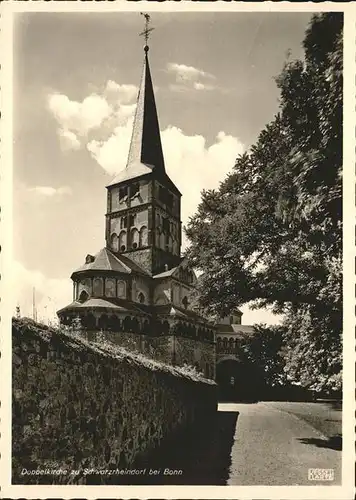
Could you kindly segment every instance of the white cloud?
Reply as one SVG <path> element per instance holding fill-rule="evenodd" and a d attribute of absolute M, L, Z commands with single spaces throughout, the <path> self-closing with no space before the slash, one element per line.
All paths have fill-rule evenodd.
<path fill-rule="evenodd" d="M 104 170 L 113 176 L 125 167 L 128 155 L 132 131 L 133 120 L 131 118 L 127 120 L 125 125 L 118 125 L 114 130 L 108 139 L 100 141 L 98 140 L 92 140 L 87 144 L 87 148 L 91 155 Z"/>
<path fill-rule="evenodd" d="M 81 143 L 79 139 L 75 133 L 69 130 L 63 129 L 60 128 L 58 131 L 58 135 L 60 140 L 61 148 L 63 151 L 70 150 L 76 150 L 80 149 L 81 145 Z"/>
<path fill-rule="evenodd" d="M 106 85 L 105 94 L 108 100 L 115 100 L 121 104 L 126 104 L 130 103 L 135 100 L 136 100 L 138 92 L 138 88 L 136 85 L 128 84 L 119 84 L 113 80 L 109 80 Z"/>
<path fill-rule="evenodd" d="M 20 311 L 22 316 L 32 317 L 33 303 L 33 289 L 35 289 L 35 301 L 38 320 L 46 322 L 56 320 L 56 311 L 68 304 L 72 301 L 72 289 L 70 279 L 47 278 L 43 273 L 37 270 L 30 270 L 24 267 L 22 263 L 14 261 L 12 267 L 12 311 L 14 314 L 16 305 L 20 305 Z"/>
<path fill-rule="evenodd" d="M 173 92 L 185 92 L 188 90 L 208 91 L 215 90 L 220 90 L 224 92 L 224 90 L 222 89 L 217 89 L 217 87 L 210 84 L 203 83 L 199 82 L 189 82 L 188 84 L 186 83 L 182 83 L 178 84 L 178 83 L 169 84 L 169 89 Z"/>
<path fill-rule="evenodd" d="M 117 126 L 125 124 L 129 118 L 133 116 L 136 106 L 135 102 L 138 91 L 138 87 L 130 84 L 120 84 L 110 79 L 103 90 L 103 95 L 93 94 L 85 98 L 82 102 L 71 100 L 64 94 L 55 93 L 48 96 L 48 108 L 58 123 L 58 128 L 57 132 L 59 139 L 62 151 L 78 150 L 88 142 L 88 134 L 107 135 Z"/>
<path fill-rule="evenodd" d="M 32 188 L 28 188 L 28 191 L 33 192 L 42 196 L 49 197 L 68 195 L 72 194 L 70 187 L 66 186 L 61 186 L 63 187 L 56 188 L 49 186 L 36 186 Z"/>
<path fill-rule="evenodd" d="M 189 216 L 193 215 L 200 201 L 200 194 L 203 189 L 212 189 L 217 188 L 226 175 L 232 170 L 236 157 L 244 151 L 244 145 L 235 137 L 219 132 L 213 145 L 207 146 L 205 137 L 200 135 L 190 136 L 185 135 L 182 130 L 175 127 L 169 127 L 162 134 L 162 138 L 166 167 L 169 175 L 183 194 L 182 203 L 182 218 L 183 224 L 187 223 Z M 183 248 L 187 244 L 183 234 Z"/>
<path fill-rule="evenodd" d="M 115 117 L 116 123 L 119 125 L 126 125 L 127 121 L 131 118 L 133 118 L 136 108 L 136 104 L 133 104 L 129 105 L 121 105 L 117 110 Z"/>
<path fill-rule="evenodd" d="M 61 94 L 51 94 L 48 98 L 48 103 L 49 109 L 52 113 L 63 131 L 71 131 L 76 133 L 81 136 L 86 135 L 89 130 L 99 127 L 112 111 L 106 99 L 96 94 L 93 94 L 85 98 L 82 102 L 72 101 L 65 95 Z"/>
<path fill-rule="evenodd" d="M 194 84 L 193 85 L 196 90 L 213 90 L 216 88 L 212 85 L 211 85 L 199 82 L 194 82 Z"/>
<path fill-rule="evenodd" d="M 175 84 L 170 84 L 168 88 L 169 88 L 170 91 L 175 92 L 183 92 L 187 90 L 187 86 L 185 85 L 179 84 L 173 83 Z"/>
<path fill-rule="evenodd" d="M 64 186 L 57 189 L 57 193 L 60 195 L 71 195 L 72 193 L 72 191 L 70 187 L 68 186 Z"/>
<path fill-rule="evenodd" d="M 200 78 L 205 78 L 214 79 L 215 76 L 200 69 L 182 64 L 172 63 L 167 63 L 167 70 L 175 75 L 177 81 L 196 81 Z"/>
<path fill-rule="evenodd" d="M 169 85 L 170 90 L 179 92 L 191 89 L 194 89 L 200 91 L 211 90 L 215 89 L 215 86 L 208 82 L 215 79 L 215 76 L 200 69 L 191 66 L 187 66 L 183 64 L 171 63 L 167 63 L 167 71 L 175 76 L 176 83 Z"/>

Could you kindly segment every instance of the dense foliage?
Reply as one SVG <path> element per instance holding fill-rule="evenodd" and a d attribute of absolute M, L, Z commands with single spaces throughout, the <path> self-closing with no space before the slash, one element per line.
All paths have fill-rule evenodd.
<path fill-rule="evenodd" d="M 222 317 L 235 307 L 248 302 L 254 307 L 271 306 L 276 313 L 284 314 L 285 364 L 285 371 L 290 380 L 315 389 L 340 388 L 342 307 L 341 272 L 342 239 L 341 220 L 342 198 L 342 33 L 343 19 L 341 13 L 327 13 L 314 16 L 306 32 L 304 42 L 305 60 L 288 62 L 276 81 L 280 91 L 280 111 L 271 123 L 261 132 L 257 141 L 248 152 L 238 158 L 231 174 L 223 181 L 218 190 L 204 191 L 197 212 L 190 220 L 186 231 L 191 243 L 188 253 L 191 263 L 203 272 L 200 282 L 199 306 Z"/>
<path fill-rule="evenodd" d="M 283 337 L 284 329 L 279 326 L 256 325 L 252 335 L 240 336 L 237 354 L 240 361 L 245 365 L 250 365 L 255 378 L 267 388 L 277 387 L 286 383 L 286 377 L 284 371 L 285 361 L 283 355 L 284 341 Z"/>

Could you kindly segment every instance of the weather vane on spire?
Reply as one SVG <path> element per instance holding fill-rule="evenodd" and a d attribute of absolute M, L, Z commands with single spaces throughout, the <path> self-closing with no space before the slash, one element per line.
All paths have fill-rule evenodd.
<path fill-rule="evenodd" d="M 144 16 L 145 20 L 145 26 L 144 30 L 140 33 L 140 36 L 144 36 L 145 40 L 145 45 L 144 50 L 147 52 L 149 48 L 148 49 L 148 44 L 149 36 L 150 32 L 154 30 L 154 29 L 152 26 L 151 28 L 149 27 L 150 21 L 150 15 L 146 13 L 141 13 L 143 12 L 139 13 Z"/>

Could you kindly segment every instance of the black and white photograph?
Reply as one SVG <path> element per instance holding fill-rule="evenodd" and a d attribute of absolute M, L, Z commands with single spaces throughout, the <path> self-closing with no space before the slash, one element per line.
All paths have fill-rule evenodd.
<path fill-rule="evenodd" d="M 345 79 L 347 60 L 345 29 L 354 11 L 314 5 L 314 9 L 241 9 L 154 8 L 145 6 L 50 9 L 25 6 L 6 13 L 11 23 L 11 104 L 3 112 L 1 139 L 10 145 L 8 173 L 1 177 L 3 221 L 11 225 L 2 255 L 2 337 L 10 344 L 3 352 L 3 379 L 8 385 L 8 414 L 5 421 L 6 472 L 1 481 L 6 497 L 24 490 L 25 498 L 106 498 L 181 498 L 353 498 L 353 449 L 352 423 L 353 343 L 354 285 L 347 280 L 355 271 L 345 267 L 345 254 L 354 258 L 345 247 L 346 218 L 354 213 L 353 178 L 354 165 L 347 158 L 345 109 L 356 107 Z M 6 110 L 11 109 L 11 120 L 6 127 Z"/>

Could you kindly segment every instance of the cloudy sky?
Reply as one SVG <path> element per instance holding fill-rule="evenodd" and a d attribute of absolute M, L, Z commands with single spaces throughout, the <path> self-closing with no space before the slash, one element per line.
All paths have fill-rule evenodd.
<path fill-rule="evenodd" d="M 143 40 L 138 35 L 143 27 L 143 18 L 137 13 L 25 13 L 16 15 L 14 27 L 14 229 L 15 287 L 22 314 L 31 314 L 32 286 L 36 287 L 39 316 L 53 316 L 56 310 L 72 300 L 70 273 L 82 263 L 87 253 L 95 253 L 104 246 L 104 220 L 107 185 L 114 174 L 125 167 L 137 92 L 143 61 Z M 150 63 L 154 83 L 167 171 L 182 193 L 182 219 L 184 224 L 197 207 L 201 189 L 216 187 L 233 166 L 234 159 L 256 141 L 258 134 L 278 110 L 278 92 L 274 79 L 279 73 L 290 51 L 290 58 L 301 58 L 303 53 L 301 44 L 311 13 L 211 13 L 154 13 L 151 20 L 155 28 L 150 41 Z M 275 322 L 269 311 L 251 311 L 245 306 L 244 324 L 261 321 Z"/>

